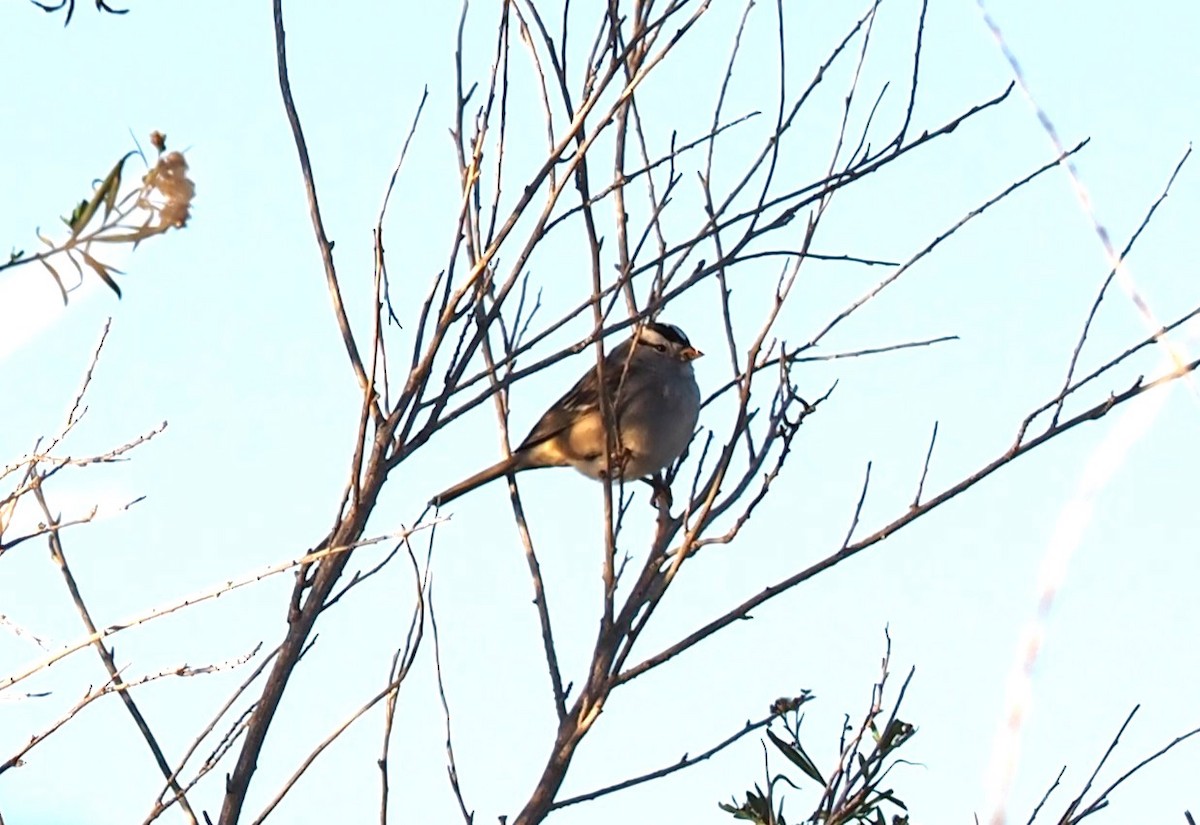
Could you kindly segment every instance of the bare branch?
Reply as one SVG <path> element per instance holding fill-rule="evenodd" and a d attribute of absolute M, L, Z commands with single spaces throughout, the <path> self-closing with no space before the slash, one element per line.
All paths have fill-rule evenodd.
<path fill-rule="evenodd" d="M 1057 423 L 1070 390 L 1077 363 L 1095 317 L 1110 285 L 1117 274 L 1118 267 L 1128 256 L 1143 231 L 1149 224 L 1158 208 L 1165 200 L 1175 180 L 1192 151 L 1190 145 L 1177 164 L 1158 198 L 1150 206 L 1138 227 L 1134 232 L 1120 254 L 1117 266 L 1113 266 L 1104 280 L 1090 309 L 1075 347 L 1072 353 L 1064 383 L 1051 421 Z M 1161 337 L 1165 330 L 1160 330 L 1154 338 Z"/>
<path fill-rule="evenodd" d="M 1081 424 L 1102 418 L 1115 408 L 1151 390 L 1159 388 L 1195 371 L 1200 365 L 1199 359 L 1146 382 L 1140 380 L 1129 388 L 1058 424 L 1036 437 L 1012 446 L 1007 451 L 967 477 L 948 487 L 916 508 L 912 508 L 883 527 L 805 569 L 763 589 L 760 593 L 718 617 L 674 644 L 651 656 L 620 674 L 619 681 L 628 681 L 690 648 L 723 627 L 748 616 L 754 608 L 831 567 L 894 534 L 921 516 L 970 488 L 1009 463 Z"/>
<path fill-rule="evenodd" d="M 715 745 L 695 756 L 686 753 L 674 764 L 594 791 L 557 801 L 551 807 L 551 811 L 582 802 L 589 801 L 657 779 L 664 777 L 709 759 L 753 731 L 766 727 L 778 715 L 773 714 L 756 721 L 748 721 L 741 729 Z"/>
<path fill-rule="evenodd" d="M 98 637 L 94 646 L 109 674 L 111 686 L 120 696 L 135 725 L 151 752 L 156 763 L 178 798 L 180 806 L 189 822 L 195 824 L 197 819 L 182 789 L 174 778 L 174 774 L 157 740 L 144 716 L 129 691 L 124 689 L 124 683 L 112 653 Z M 35 482 L 33 489 L 34 495 L 49 527 L 48 540 L 52 559 L 59 568 L 76 609 L 88 633 L 95 636 L 98 632 L 65 557 L 65 552 L 59 532 L 58 519 L 51 511 L 44 494 L 40 475 Z M 73 406 L 67 427 L 71 426 L 75 410 Z"/>
<path fill-rule="evenodd" d="M 431 591 L 429 600 L 430 606 L 429 616 L 433 637 L 435 670 L 439 697 L 442 708 L 446 734 L 445 745 L 447 760 L 447 774 L 451 788 L 464 821 L 468 825 L 473 822 L 474 813 L 468 810 L 462 792 L 453 747 L 453 741 L 451 729 L 451 716 L 445 691 L 445 685 L 441 662 L 441 650 L 435 611 Z"/>
<path fill-rule="evenodd" d="M 912 505 L 913 508 L 919 507 L 921 497 L 927 477 L 930 464 L 936 440 L 938 429 L 938 422 L 935 421 L 932 432 L 930 442 L 923 466 L 917 490 Z"/>
<path fill-rule="evenodd" d="M 345 348 L 364 398 L 368 398 L 375 418 L 383 418 L 374 396 L 374 391 L 367 376 L 343 301 L 337 273 L 333 258 L 333 244 L 327 237 L 317 197 L 314 175 L 303 131 L 290 87 L 282 12 L 282 0 L 273 0 L 273 12 L 278 81 L 283 102 L 297 152 L 305 187 L 313 229 L 322 259 L 329 293 Z"/>
<path fill-rule="evenodd" d="M 203 602 L 215 599 L 227 593 L 256 583 L 266 578 L 332 557 L 343 555 L 357 547 L 368 546 L 393 539 L 394 534 L 362 540 L 352 545 L 333 547 L 316 551 L 297 558 L 267 567 L 260 571 L 241 578 L 229 581 L 215 588 L 204 590 L 168 605 L 138 614 L 97 630 L 66 645 L 58 651 L 11 675 L 0 679 L 0 692 L 75 653 L 113 635 Z M 430 522 L 413 529 L 409 534 L 431 527 L 438 522 Z"/>

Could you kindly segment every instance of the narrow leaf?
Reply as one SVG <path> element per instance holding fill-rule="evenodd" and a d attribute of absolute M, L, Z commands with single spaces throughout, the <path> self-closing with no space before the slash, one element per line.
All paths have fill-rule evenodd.
<path fill-rule="evenodd" d="M 89 224 L 102 203 L 105 205 L 105 217 L 109 215 L 115 205 L 117 195 L 120 187 L 123 164 L 135 152 L 129 152 L 118 161 L 96 188 L 91 199 L 82 201 L 73 211 L 70 219 L 64 219 L 72 232 L 72 237 L 77 237 Z"/>
<path fill-rule="evenodd" d="M 39 260 L 48 270 L 54 279 L 60 290 L 64 303 L 65 307 L 68 303 L 68 294 L 58 273 L 54 267 L 44 259 Z"/>
<path fill-rule="evenodd" d="M 130 151 L 118 160 L 102 184 L 99 191 L 104 191 L 105 215 L 106 219 L 115 207 L 117 196 L 119 192 L 123 165 L 136 151 Z"/>
<path fill-rule="evenodd" d="M 773 743 L 786 757 L 804 773 L 815 781 L 823 785 L 825 781 L 813 763 L 798 745 L 786 742 L 769 729 L 765 732 Z"/>
<path fill-rule="evenodd" d="M 119 299 L 121 296 L 121 291 L 119 287 L 108 273 L 110 268 L 101 263 L 85 252 L 79 250 L 85 262 L 116 294 Z"/>

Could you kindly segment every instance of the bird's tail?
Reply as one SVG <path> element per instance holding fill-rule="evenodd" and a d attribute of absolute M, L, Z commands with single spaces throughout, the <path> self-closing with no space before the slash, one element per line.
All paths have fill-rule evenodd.
<path fill-rule="evenodd" d="M 517 458 L 513 456 L 481 471 L 445 490 L 430 499 L 430 503 L 436 507 L 440 507 L 474 489 L 510 473 L 525 469 Z"/>

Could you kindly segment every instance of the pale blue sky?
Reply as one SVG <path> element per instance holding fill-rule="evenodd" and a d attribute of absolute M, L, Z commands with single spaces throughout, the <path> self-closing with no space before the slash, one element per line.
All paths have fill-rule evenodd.
<path fill-rule="evenodd" d="M 269 3 L 164 4 L 133 0 L 125 17 L 100 16 L 82 2 L 71 27 L 20 2 L 0 8 L 0 226 L 5 244 L 28 249 L 131 142 L 158 128 L 187 153 L 198 192 L 191 225 L 122 259 L 124 299 L 87 287 L 60 313 L 53 284 L 36 266 L 0 274 L 0 375 L 7 390 L 0 456 L 6 464 L 62 419 L 105 317 L 115 322 L 73 453 L 107 448 L 168 420 L 167 432 L 126 464 L 80 471 L 49 491 L 66 511 L 147 495 L 135 509 L 67 536 L 67 551 L 100 622 L 108 622 L 299 554 L 325 534 L 337 504 L 357 413 L 356 392 L 331 314 L 276 82 Z M 918 667 L 903 716 L 921 728 L 892 784 L 919 822 L 966 822 L 983 811 L 985 774 L 1017 640 L 1035 610 L 1037 573 L 1056 521 L 1110 420 L 1071 432 L 877 547 L 782 597 L 670 665 L 619 690 L 578 756 L 563 793 L 579 793 L 708 748 L 781 695 L 813 690 L 807 751 L 827 764 L 842 717 L 864 709 L 889 624 L 896 672 Z M 1107 264 L 1064 174 L 1053 172 L 971 225 L 830 337 L 827 352 L 956 333 L 962 340 L 925 350 L 805 367 L 801 389 L 814 397 L 839 380 L 833 398 L 806 424 L 787 474 L 737 545 L 707 550 L 672 591 L 644 642 L 647 654 L 841 544 L 868 460 L 875 462 L 865 530 L 898 516 L 911 499 L 934 420 L 941 431 L 927 489 L 940 489 L 1005 450 L 1024 414 L 1052 395 Z M 1021 822 L 1064 763 L 1070 766 L 1053 812 L 1081 785 L 1133 704 L 1143 705 L 1102 783 L 1199 722 L 1194 490 L 1197 402 L 1180 386 L 1099 500 L 1049 623 L 1009 810 Z M 343 10 L 295 2 L 286 9 L 293 84 L 349 300 L 368 294 L 372 228 L 384 185 L 424 85 L 431 93 L 388 227 L 401 302 L 421 294 L 448 251 L 457 184 L 449 137 L 457 4 L 356 4 Z M 1067 144 L 1093 137 L 1077 164 L 1101 218 L 1121 246 L 1200 129 L 1194 44 L 1200 9 L 1181 3 L 992 2 L 989 6 Z M 519 810 L 544 762 L 553 716 L 524 559 L 499 485 L 457 502 L 436 550 L 436 595 L 463 790 L 482 823 Z M 820 251 L 904 260 L 971 208 L 1053 155 L 1028 105 L 1013 100 L 844 194 L 824 224 Z M 380 686 L 407 620 L 409 581 L 399 566 L 331 615 L 274 725 L 246 810 L 256 812 L 314 744 Z M 96 705 L 0 779 L 0 809 L 7 823 L 141 822 L 161 780 L 117 701 Z M 568 679 L 577 676 L 593 638 L 600 552 L 595 530 L 600 490 L 564 469 L 524 479 Z M 133 675 L 228 659 L 281 637 L 289 582 L 281 578 L 116 638 L 117 655 Z M 932 1 L 914 129 L 919 132 L 1004 89 L 1010 74 L 972 1 Z M 625 820 L 727 822 L 715 804 L 761 780 L 761 752 L 753 737 L 711 762 L 662 782 L 556 813 L 552 821 L 582 825 Z M 397 818 L 454 822 L 428 647 L 401 694 L 392 789 Z M 1200 178 L 1187 166 L 1130 261 L 1134 276 L 1161 318 L 1195 307 Z M 364 821 L 377 815 L 378 715 L 362 721 L 314 767 L 330 782 L 302 784 L 275 813 L 280 822 Z M 428 495 L 495 459 L 494 418 L 482 408 L 393 477 L 369 532 L 391 532 L 418 516 Z M 703 132 L 740 5 L 721 0 L 644 99 L 688 135 Z M 22 546 L 0 562 L 0 613 L 60 644 L 79 636 L 78 620 L 43 546 Z M 1200 814 L 1200 743 L 1187 744 L 1116 792 L 1106 821 L 1181 822 L 1185 806 Z M 138 697 L 171 755 L 186 746 L 242 672 L 148 686 Z M 0 759 L 104 676 L 98 659 L 85 651 L 30 685 L 51 697 L 0 705 Z M 783 332 L 799 342 L 879 278 L 879 272 L 833 263 L 804 269 Z M 894 80 L 883 110 L 901 104 L 915 3 L 884 3 L 864 89 Z M 788 4 L 791 71 L 804 81 L 859 5 Z M 1092 368 L 1144 335 L 1136 314 L 1118 292 L 1103 307 L 1083 363 Z M 796 179 L 829 162 L 830 115 L 847 83 L 839 74 L 796 143 Z M 514 392 L 514 427 L 521 432 L 583 366 L 572 361 Z M 568 300 L 554 289 L 587 270 L 581 248 L 556 244 L 532 268 L 553 306 Z M 467 63 L 480 72 L 490 59 L 495 14 L 481 1 L 468 31 Z M 703 349 L 719 349 L 721 334 L 692 303 L 666 312 Z M 730 112 L 771 106 L 752 60 L 735 85 Z M 0 632 L 0 675 L 40 656 L 28 642 Z M 1162 367 L 1152 352 L 1098 389 L 1116 391 Z M 192 798 L 210 812 L 219 808 L 219 777 Z M 723 361 L 698 362 L 701 384 L 719 383 Z M 795 793 L 788 811 L 799 819 L 810 798 Z M 751 16 L 762 35 L 770 3 Z"/>

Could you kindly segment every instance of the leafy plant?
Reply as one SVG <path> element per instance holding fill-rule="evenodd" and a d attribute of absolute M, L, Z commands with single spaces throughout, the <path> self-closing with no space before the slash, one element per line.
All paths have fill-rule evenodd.
<path fill-rule="evenodd" d="M 771 773 L 770 753 L 764 740 L 765 787 L 758 784 L 745 792 L 745 802 L 719 803 L 720 808 L 737 819 L 763 825 L 788 825 L 783 812 L 784 802 L 777 790 L 782 784 L 799 791 L 814 787 L 821 789 L 819 800 L 812 813 L 802 821 L 803 825 L 837 825 L 841 823 L 870 823 L 874 825 L 908 825 L 907 805 L 890 789 L 882 786 L 892 767 L 900 762 L 897 753 L 915 734 L 917 728 L 896 716 L 914 672 L 910 670 L 899 691 L 890 712 L 884 707 L 885 689 L 889 679 L 890 643 L 889 638 L 880 677 L 873 687 L 870 705 L 858 726 L 852 726 L 848 715 L 843 727 L 836 762 L 823 773 L 802 745 L 800 731 L 804 716 L 800 709 L 814 697 L 806 690 L 799 697 L 778 699 L 771 707 L 782 732 L 767 728 L 766 735 L 774 750 L 782 754 L 799 773 Z"/>

